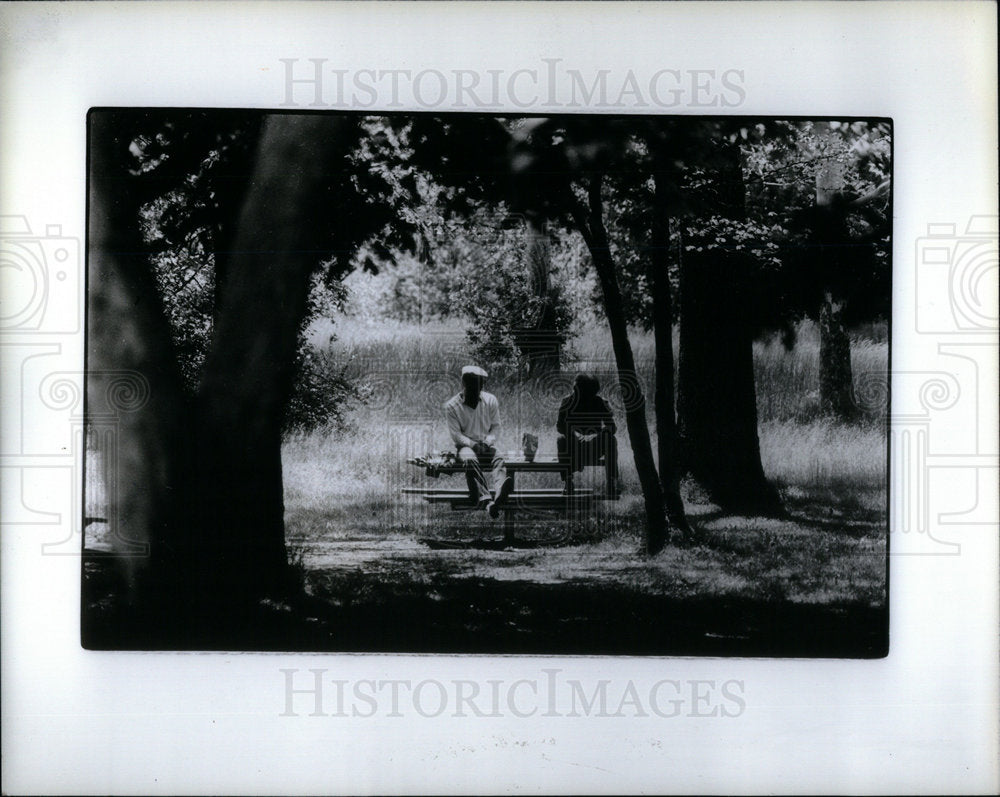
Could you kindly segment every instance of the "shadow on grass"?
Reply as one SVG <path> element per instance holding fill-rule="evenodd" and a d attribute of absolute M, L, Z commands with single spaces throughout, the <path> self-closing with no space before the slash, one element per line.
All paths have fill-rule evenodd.
<path fill-rule="evenodd" d="M 451 540 L 426 537 L 417 538 L 419 542 L 433 550 L 469 550 L 498 551 L 545 548 L 567 547 L 578 543 L 571 535 L 567 534 L 561 537 L 552 539 L 528 539 L 521 537 L 502 537 L 498 539 L 461 539 Z"/>
<path fill-rule="evenodd" d="M 793 603 L 781 597 L 685 596 L 658 594 L 638 585 L 597 582 L 590 578 L 568 578 L 552 584 L 529 580 L 460 576 L 412 584 L 395 579 L 373 583 L 367 578 L 365 599 L 341 606 L 332 621 L 339 651 L 604 655 L 679 655 L 876 658 L 887 654 L 888 637 L 887 612 L 864 601 L 841 601 L 822 605 Z M 315 593 L 349 595 L 357 575 L 326 571 L 311 574 Z"/>
<path fill-rule="evenodd" d="M 818 606 L 775 600 L 734 597 L 675 597 L 579 578 L 555 584 L 461 576 L 444 572 L 432 579 L 382 580 L 363 573 L 329 570 L 311 573 L 312 595 L 261 603 L 218 622 L 172 627 L 170 623 L 155 626 L 116 603 L 108 588 L 110 557 L 86 562 L 88 609 L 84 613 L 84 646 L 93 649 L 156 649 L 580 655 L 677 655 L 878 658 L 888 653 L 887 611 L 858 601 Z"/>
<path fill-rule="evenodd" d="M 179 619 L 163 611 L 156 618 L 130 607 L 113 556 L 93 553 L 84 556 L 82 639 L 87 648 L 145 650 L 223 650 L 584 655 L 678 655 L 876 658 L 888 651 L 888 617 L 885 589 L 885 514 L 875 499 L 840 496 L 838 501 L 806 494 L 786 499 L 790 515 L 780 521 L 734 517 L 703 505 L 690 514 L 698 533 L 693 541 L 672 545 L 659 557 L 640 557 L 641 512 L 623 506 L 602 519 L 576 520 L 537 519 L 514 527 L 515 540 L 503 539 L 504 526 L 480 515 L 434 510 L 409 523 L 390 505 L 359 504 L 352 520 L 344 507 L 295 510 L 288 519 L 290 553 L 305 590 L 217 613 Z"/>

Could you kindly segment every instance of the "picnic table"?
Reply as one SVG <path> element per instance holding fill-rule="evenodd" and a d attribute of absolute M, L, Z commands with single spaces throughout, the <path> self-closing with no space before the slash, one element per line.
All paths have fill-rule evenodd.
<path fill-rule="evenodd" d="M 596 500 L 617 500 L 610 468 L 607 469 L 607 493 L 598 495 L 593 489 L 577 488 L 567 495 L 562 488 L 517 488 L 517 473 L 568 473 L 569 463 L 560 463 L 556 458 L 527 460 L 522 458 L 505 458 L 505 465 L 508 477 L 515 480 L 514 489 L 506 502 L 499 508 L 505 512 L 520 510 L 579 510 L 589 506 Z M 429 487 L 403 488 L 403 494 L 417 495 L 430 504 L 447 503 L 454 510 L 470 510 L 476 508 L 476 504 L 470 499 L 467 487 L 464 482 L 456 489 Z M 464 474 L 464 468 L 460 463 L 435 465 L 432 469 L 439 474 Z M 427 460 L 408 459 L 407 463 L 424 469 L 428 469 Z"/>

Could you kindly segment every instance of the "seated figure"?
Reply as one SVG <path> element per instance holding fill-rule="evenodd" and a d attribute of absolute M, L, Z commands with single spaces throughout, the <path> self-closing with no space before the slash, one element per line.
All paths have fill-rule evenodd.
<path fill-rule="evenodd" d="M 557 419 L 557 450 L 560 463 L 568 466 L 568 470 L 561 473 L 567 494 L 574 490 L 573 475 L 583 470 L 584 465 L 598 465 L 602 463 L 606 466 L 607 492 L 610 497 L 618 497 L 619 489 L 617 458 L 616 426 L 611 412 L 605 400 L 599 394 L 600 384 L 597 378 L 589 374 L 581 373 L 576 377 L 572 394 L 564 398 L 560 406 Z"/>
<path fill-rule="evenodd" d="M 497 518 L 501 508 L 513 489 L 513 480 L 507 476 L 505 461 L 494 446 L 500 430 L 500 416 L 497 397 L 482 389 L 487 372 L 475 364 L 462 367 L 461 375 L 463 390 L 449 399 L 444 406 L 448 429 L 457 449 L 457 457 L 465 469 L 470 498 L 480 509 L 487 510 L 491 518 Z M 488 485 L 485 473 L 487 469 L 491 472 L 492 491 Z"/>

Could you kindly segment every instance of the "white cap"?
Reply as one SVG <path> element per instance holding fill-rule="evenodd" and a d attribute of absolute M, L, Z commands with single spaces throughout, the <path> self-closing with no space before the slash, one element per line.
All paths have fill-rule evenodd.
<path fill-rule="evenodd" d="M 472 374 L 485 379 L 488 375 L 486 371 L 477 365 L 466 365 L 461 370 L 461 375 Z"/>

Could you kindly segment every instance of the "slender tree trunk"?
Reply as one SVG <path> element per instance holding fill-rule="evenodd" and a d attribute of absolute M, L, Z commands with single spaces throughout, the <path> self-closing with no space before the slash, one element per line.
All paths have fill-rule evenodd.
<path fill-rule="evenodd" d="M 849 338 L 842 316 L 844 302 L 829 289 L 825 292 L 819 315 L 820 339 L 820 403 L 822 411 L 842 420 L 850 420 L 855 416 L 856 408 L 853 399 L 853 381 Z M 844 188 L 843 166 L 830 158 L 816 174 L 815 198 L 820 222 L 814 232 L 816 249 L 820 267 L 828 284 L 836 282 L 843 267 L 842 261 L 849 251 L 845 218 L 846 208 L 840 199 Z M 828 123 L 818 123 L 815 132 L 822 138 L 832 136 Z"/>
<path fill-rule="evenodd" d="M 850 420 L 855 416 L 857 408 L 853 399 L 853 380 L 849 337 L 842 318 L 843 304 L 835 300 L 830 292 L 826 292 L 819 314 L 820 344 L 820 403 L 822 411 L 842 420 Z"/>
<path fill-rule="evenodd" d="M 551 255 L 548 236 L 543 224 L 529 220 L 525 230 L 529 276 L 534 295 L 538 301 L 537 309 L 527 326 L 513 330 L 516 345 L 527 364 L 528 377 L 539 376 L 559 369 L 561 354 L 561 340 L 556 328 L 554 300 L 551 283 Z"/>
<path fill-rule="evenodd" d="M 605 310 L 609 325 L 622 393 L 626 397 L 625 416 L 637 472 L 643 494 L 646 514 L 646 550 L 650 555 L 659 552 L 667 543 L 669 529 L 665 512 L 664 497 L 657 473 L 646 416 L 645 398 L 638 380 L 633 353 L 628 337 L 627 324 L 620 291 L 604 225 L 600 174 L 590 178 L 588 189 L 588 208 L 585 212 L 576 202 L 572 203 L 574 220 L 584 237 L 595 265 L 602 291 Z"/>
<path fill-rule="evenodd" d="M 765 478 L 760 456 L 753 362 L 752 335 L 745 306 L 750 266 L 739 252 L 718 249 L 686 252 L 682 245 L 681 268 L 681 316 L 678 412 L 686 470 L 708 490 L 710 497 L 726 511 L 754 515 L 778 516 L 784 513 L 776 490 Z M 737 146 L 729 149 L 727 165 L 703 199 L 702 214 L 742 218 L 745 214 L 742 174 Z"/>
<path fill-rule="evenodd" d="M 669 249 L 670 237 L 667 196 L 665 182 L 668 178 L 661 171 L 656 176 L 652 230 L 651 289 L 653 301 L 653 318 L 656 361 L 654 397 L 658 443 L 659 477 L 670 522 L 686 534 L 690 534 L 680 493 L 680 451 L 675 412 L 674 387 L 674 361 L 672 337 L 672 294 L 669 277 Z"/>

